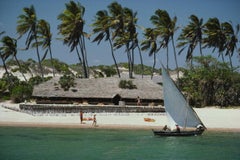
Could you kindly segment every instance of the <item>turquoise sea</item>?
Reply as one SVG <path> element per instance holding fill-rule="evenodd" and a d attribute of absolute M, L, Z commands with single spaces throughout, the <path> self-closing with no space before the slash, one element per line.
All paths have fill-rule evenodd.
<path fill-rule="evenodd" d="M 165 160 L 163 159 L 172 160 L 201 160 L 205 159 L 214 160 L 214 159 L 221 160 L 240 159 L 240 133 L 224 132 L 214 132 L 206 131 L 202 136 L 192 137 L 155 137 L 150 130 L 142 130 L 90 129 L 48 128 L 34 128 L 4 127 L 0 127 L 0 159 L 3 160 Z"/>

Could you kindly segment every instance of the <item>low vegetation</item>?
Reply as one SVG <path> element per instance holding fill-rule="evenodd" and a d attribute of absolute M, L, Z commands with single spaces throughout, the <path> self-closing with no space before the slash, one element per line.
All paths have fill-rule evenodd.
<path fill-rule="evenodd" d="M 0 101 L 3 100 L 11 100 L 16 103 L 24 102 L 26 100 L 30 100 L 32 95 L 34 85 L 37 85 L 44 82 L 52 78 L 50 77 L 41 78 L 40 76 L 31 77 L 28 81 L 22 81 L 17 77 L 11 74 L 11 73 L 8 75 L 5 73 L 1 79 L 0 77 Z"/>
<path fill-rule="evenodd" d="M 187 98 L 190 104 L 193 106 L 199 107 L 216 105 L 225 107 L 228 106 L 239 106 L 240 102 L 240 75 L 236 68 L 232 69 L 228 63 L 220 62 L 210 56 L 202 56 L 193 58 L 193 63 L 187 68 L 181 68 L 181 72 L 184 73 L 177 83 Z M 53 77 L 43 77 L 39 76 L 40 71 L 36 69 L 37 65 L 35 61 L 30 59 L 25 62 L 21 61 L 22 68 L 24 68 L 24 73 L 31 77 L 28 81 L 22 81 L 17 77 L 12 75 L 16 73 L 9 69 L 9 75 L 5 73 L 3 77 L 0 80 L 0 100 L 7 100 L 11 99 L 15 102 L 22 102 L 31 98 L 33 87 L 52 78 Z M 54 60 L 55 73 L 62 75 L 58 82 L 63 89 L 67 91 L 70 87 L 74 87 L 75 83 L 74 80 L 79 74 L 75 65 L 68 65 L 58 60 Z M 101 65 L 99 66 L 94 66 L 90 67 L 90 74 L 96 78 L 117 76 L 114 64 L 111 66 Z M 119 88 L 128 89 L 136 89 L 136 87 L 131 80 L 121 80 L 119 84 Z M 47 69 L 52 67 L 47 59 L 43 63 L 43 67 L 47 74 L 51 72 Z M 14 68 L 14 71 L 19 70 L 14 61 L 7 62 L 9 68 Z M 151 75 L 151 67 L 144 66 L 144 74 Z M 120 63 L 119 67 L 126 67 L 127 63 Z M 142 66 L 137 64 L 134 68 L 138 74 L 138 67 Z M 160 70 L 155 70 L 156 73 L 161 74 Z"/>
<path fill-rule="evenodd" d="M 239 106 L 240 102 L 240 73 L 233 71 L 231 67 L 226 63 L 220 62 L 210 56 L 205 57 L 195 57 L 193 65 L 190 69 L 184 69 L 184 75 L 179 81 L 180 87 L 184 93 L 186 93 L 190 104 L 198 107 L 214 105 L 225 107 L 228 106 Z"/>
<path fill-rule="evenodd" d="M 53 62 L 54 71 L 58 73 L 65 74 L 71 74 L 70 68 L 71 69 L 68 64 L 65 63 L 60 61 L 57 59 L 52 59 L 52 63 L 50 59 L 47 59 L 43 61 L 42 64 L 44 66 L 49 67 L 47 68 L 52 68 L 52 64 Z"/>
<path fill-rule="evenodd" d="M 111 77 L 117 74 L 117 72 L 114 66 L 100 65 L 98 66 L 93 66 L 89 68 L 93 71 L 94 71 L 94 77 L 98 78 L 107 77 Z"/>
<path fill-rule="evenodd" d="M 74 77 L 70 75 L 65 75 L 61 76 L 58 83 L 60 84 L 61 88 L 65 89 L 64 90 L 64 91 L 68 91 L 70 87 L 74 87 L 75 86 Z"/>
<path fill-rule="evenodd" d="M 26 82 L 20 82 L 19 84 L 15 85 L 14 86 L 11 91 L 11 98 L 13 102 L 18 103 L 22 102 L 31 98 L 33 89 L 33 86 L 32 85 L 28 85 Z"/>
<path fill-rule="evenodd" d="M 137 89 L 137 86 L 133 84 L 134 83 L 130 80 L 121 80 L 119 83 L 119 88 L 126 89 Z"/>

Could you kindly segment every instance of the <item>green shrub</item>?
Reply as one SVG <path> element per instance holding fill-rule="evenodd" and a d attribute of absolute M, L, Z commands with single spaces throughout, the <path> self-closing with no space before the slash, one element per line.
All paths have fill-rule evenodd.
<path fill-rule="evenodd" d="M 9 100 L 10 98 L 9 92 L 8 90 L 9 84 L 8 86 L 8 81 L 3 79 L 0 79 L 0 100 Z"/>
<path fill-rule="evenodd" d="M 119 83 L 119 88 L 126 89 L 137 89 L 137 86 L 133 84 L 134 83 L 130 80 L 121 80 Z"/>
<path fill-rule="evenodd" d="M 29 79 L 29 83 L 32 85 L 37 85 L 43 82 L 43 79 L 39 76 L 34 76 L 36 77 L 32 77 Z"/>
<path fill-rule="evenodd" d="M 104 66 L 101 70 L 105 73 L 107 77 L 109 77 L 113 76 L 117 74 L 116 69 L 108 66 Z"/>
<path fill-rule="evenodd" d="M 49 76 L 51 77 L 45 77 L 43 78 L 39 76 L 34 76 L 36 77 L 32 77 L 30 78 L 28 83 L 33 86 L 36 85 L 40 84 L 49 80 L 53 77 Z"/>
<path fill-rule="evenodd" d="M 216 59 L 210 56 L 205 57 L 194 57 L 194 65 L 189 69 L 184 70 L 184 74 L 182 78 L 179 79 L 180 88 L 186 93 L 190 104 L 197 107 L 216 105 L 224 107 L 229 106 L 239 105 L 240 101 L 239 96 L 240 98 L 240 75 L 238 72 L 234 72 L 229 66 L 228 64 L 217 61 Z"/>
<path fill-rule="evenodd" d="M 28 83 L 21 83 L 16 85 L 12 88 L 11 95 L 11 100 L 12 98 L 13 102 L 18 103 L 22 102 L 26 100 L 30 99 L 32 94 L 33 88 L 32 86 L 27 84 Z"/>
<path fill-rule="evenodd" d="M 75 86 L 74 77 L 69 75 L 64 75 L 61 77 L 60 78 L 58 83 L 62 86 L 60 87 L 64 89 L 64 91 L 68 91 L 70 87 L 74 87 Z"/>
<path fill-rule="evenodd" d="M 0 91 L 1 95 L 6 91 L 8 90 L 8 82 L 6 80 L 2 79 L 0 79 Z"/>

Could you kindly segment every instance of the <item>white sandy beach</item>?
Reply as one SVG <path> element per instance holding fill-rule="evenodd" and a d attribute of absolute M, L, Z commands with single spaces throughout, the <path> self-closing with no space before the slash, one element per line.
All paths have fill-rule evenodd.
<path fill-rule="evenodd" d="M 32 115 L 27 113 L 20 112 L 5 108 L 6 107 L 17 109 L 19 105 L 5 102 L 0 104 L 0 126 L 21 126 L 44 127 L 55 127 L 88 128 L 94 128 L 92 125 L 92 121 L 84 121 L 84 124 L 80 124 L 80 118 L 79 113 L 69 113 L 65 114 L 63 113 L 41 114 L 36 114 Z M 135 129 L 159 129 L 166 124 L 169 124 L 165 113 L 95 113 L 97 120 L 97 128 L 102 128 Z M 221 109 L 214 107 L 209 108 L 200 108 L 202 109 L 195 108 L 195 110 L 206 127 L 210 130 L 236 131 L 240 132 L 240 109 Z M 92 118 L 94 114 L 92 113 L 84 113 L 84 118 Z M 144 121 L 144 118 L 148 118 L 156 121 L 153 122 L 148 122 Z"/>

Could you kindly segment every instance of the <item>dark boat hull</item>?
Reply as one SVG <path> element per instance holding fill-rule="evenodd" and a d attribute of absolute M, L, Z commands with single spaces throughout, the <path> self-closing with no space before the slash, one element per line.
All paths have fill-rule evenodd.
<path fill-rule="evenodd" d="M 152 130 L 155 136 L 196 136 L 200 135 L 205 131 L 203 130 L 187 131 L 179 131 L 181 132 L 174 131 L 170 131 L 156 130 Z"/>

